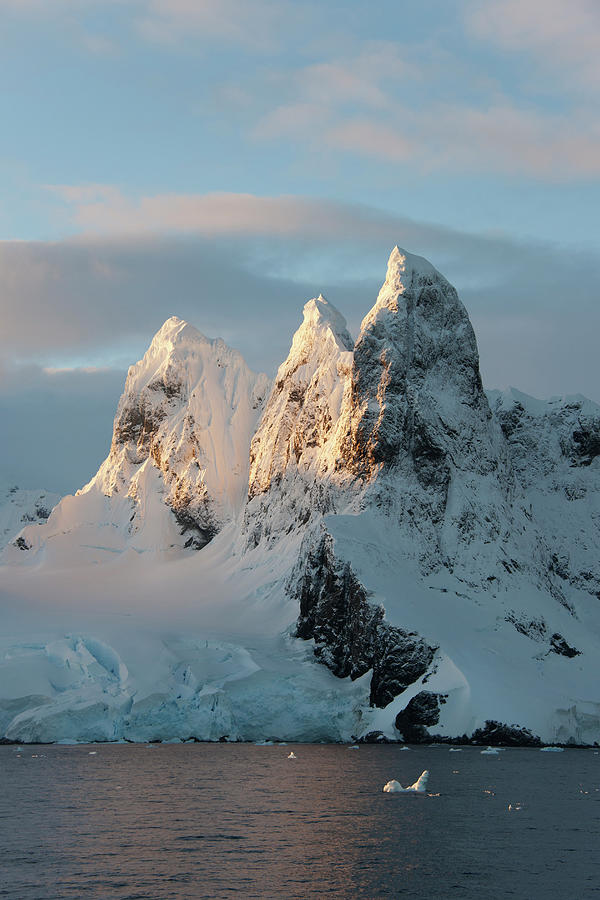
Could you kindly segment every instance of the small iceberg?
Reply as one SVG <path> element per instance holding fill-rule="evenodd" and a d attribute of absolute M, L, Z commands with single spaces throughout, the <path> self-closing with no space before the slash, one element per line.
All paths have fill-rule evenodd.
<path fill-rule="evenodd" d="M 488 746 L 485 750 L 479 751 L 484 755 L 498 755 L 500 751 L 499 748 Z"/>
<path fill-rule="evenodd" d="M 449 751 L 450 752 L 462 752 L 462 748 L 451 747 Z"/>
<path fill-rule="evenodd" d="M 398 781 L 392 780 L 385 784 L 383 788 L 383 792 L 390 793 L 425 793 L 429 776 L 429 772 L 425 770 L 414 784 L 404 788 Z"/>
<path fill-rule="evenodd" d="M 552 746 L 548 746 L 546 747 L 540 748 L 540 752 L 563 752 L 565 748 L 561 747 Z"/>
<path fill-rule="evenodd" d="M 354 745 L 350 745 L 347 749 L 352 750 L 357 750 L 359 749 L 359 745 L 355 744 Z"/>
<path fill-rule="evenodd" d="M 289 759 L 295 759 L 297 758 L 294 752 L 292 750 L 287 757 Z"/>

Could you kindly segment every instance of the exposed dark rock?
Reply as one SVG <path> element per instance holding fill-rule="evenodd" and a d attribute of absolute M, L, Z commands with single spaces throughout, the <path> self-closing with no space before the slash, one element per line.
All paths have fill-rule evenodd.
<path fill-rule="evenodd" d="M 392 741 L 388 738 L 380 731 L 371 731 L 366 734 L 357 740 L 360 743 L 369 744 L 373 744 L 392 743 Z"/>
<path fill-rule="evenodd" d="M 580 422 L 580 427 L 574 430 L 572 436 L 573 440 L 572 453 L 572 465 L 578 465 L 585 466 L 590 465 L 594 458 L 600 455 L 600 422 L 596 420 L 591 420 L 584 422 Z"/>
<path fill-rule="evenodd" d="M 190 511 L 184 508 L 174 509 L 173 513 L 180 528 L 182 536 L 187 534 L 188 538 L 183 546 L 187 549 L 193 549 L 197 550 L 201 549 L 209 543 L 218 532 L 218 528 L 214 524 L 197 519 Z"/>
<path fill-rule="evenodd" d="M 571 647 L 560 633 L 554 633 L 550 639 L 551 647 L 551 652 L 570 658 L 581 655 L 581 651 Z"/>
<path fill-rule="evenodd" d="M 395 725 L 402 735 L 405 741 L 413 743 L 419 743 L 431 740 L 427 728 L 438 723 L 440 714 L 440 705 L 446 702 L 447 696 L 428 691 L 421 691 L 411 699 L 407 706 L 396 716 Z"/>
<path fill-rule="evenodd" d="M 506 621 L 513 625 L 518 632 L 536 641 L 542 641 L 546 639 L 548 630 L 546 623 L 543 619 L 531 619 L 520 617 L 514 612 L 510 612 L 505 617 Z"/>
<path fill-rule="evenodd" d="M 471 737 L 471 742 L 477 744 L 482 744 L 494 746 L 540 746 L 541 742 L 540 738 L 532 733 L 529 729 L 518 725 L 508 725 L 495 720 L 486 720 L 483 727 L 475 730 Z"/>
<path fill-rule="evenodd" d="M 184 391 L 183 386 L 177 374 L 172 371 L 168 368 L 162 377 L 155 380 L 148 384 L 147 389 L 153 391 L 163 393 L 168 399 L 183 398 Z"/>
<path fill-rule="evenodd" d="M 331 669 L 336 676 L 356 679 L 372 669 L 370 700 L 372 706 L 383 707 L 425 673 L 431 664 L 436 649 L 429 646 L 416 634 L 391 625 L 385 620 L 383 607 L 369 602 L 366 591 L 357 579 L 348 563 L 342 564 L 335 559 L 330 535 L 325 533 L 315 548 L 308 553 L 298 581 L 292 584 L 293 593 L 300 603 L 300 614 L 297 625 L 297 636 L 306 639 L 314 639 L 316 657 Z"/>
<path fill-rule="evenodd" d="M 114 424 L 113 445 L 122 445 L 128 443 L 132 445 L 132 462 L 142 462 L 149 454 L 151 450 L 152 440 L 160 424 L 166 416 L 165 411 L 158 407 L 152 407 L 144 402 L 144 397 L 132 399 L 131 404 L 124 406 Z"/>
<path fill-rule="evenodd" d="M 484 426 L 491 414 L 482 388 L 475 337 L 466 312 L 454 288 L 433 268 L 404 272 L 402 254 L 396 250 L 390 259 L 387 278 L 377 303 L 355 346 L 352 372 L 351 401 L 356 412 L 345 443 L 343 456 L 349 469 L 361 478 L 370 477 L 379 465 L 388 468 L 409 461 L 422 487 L 445 494 L 450 475 L 449 459 L 455 449 L 469 447 L 469 428 L 451 429 L 435 414 L 431 391 L 441 383 L 453 386 L 462 403 L 473 410 L 478 427 Z M 480 452 L 474 464 L 480 470 L 489 470 L 492 463 L 486 459 L 486 452 Z"/>
<path fill-rule="evenodd" d="M 520 633 L 528 637 L 537 642 L 542 642 L 546 643 L 549 639 L 550 647 L 549 651 L 570 658 L 580 655 L 582 652 L 570 646 L 562 635 L 557 632 L 553 634 L 548 639 L 548 627 L 546 623 L 543 619 L 528 619 L 524 617 L 519 617 L 513 612 L 509 612 L 506 617 L 506 621 L 514 625 L 515 629 Z"/>
<path fill-rule="evenodd" d="M 25 551 L 30 550 L 32 545 L 29 544 L 23 536 L 20 536 L 15 540 L 14 545 L 19 549 Z"/>

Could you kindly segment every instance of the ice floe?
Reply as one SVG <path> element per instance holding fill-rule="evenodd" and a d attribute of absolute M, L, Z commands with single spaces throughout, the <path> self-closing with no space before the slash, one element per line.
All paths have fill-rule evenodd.
<path fill-rule="evenodd" d="M 428 770 L 425 770 L 413 785 L 403 787 L 397 780 L 391 780 L 384 785 L 383 792 L 390 793 L 425 793 L 426 791 L 429 774 Z"/>

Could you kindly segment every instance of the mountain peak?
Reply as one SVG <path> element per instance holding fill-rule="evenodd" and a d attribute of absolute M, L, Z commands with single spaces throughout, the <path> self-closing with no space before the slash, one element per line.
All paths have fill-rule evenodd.
<path fill-rule="evenodd" d="M 395 246 L 390 255 L 388 262 L 386 276 L 375 305 L 365 318 L 363 325 L 370 324 L 374 315 L 381 309 L 388 309 L 394 312 L 398 312 L 398 298 L 419 281 L 438 281 L 445 282 L 446 280 L 427 259 Z"/>
<path fill-rule="evenodd" d="M 150 347 L 155 349 L 161 347 L 170 347 L 191 341 L 205 343 L 210 341 L 199 330 L 182 319 L 176 316 L 171 316 L 164 323 L 153 338 Z"/>
<path fill-rule="evenodd" d="M 303 310 L 304 319 L 300 331 L 306 327 L 313 328 L 328 327 L 344 346 L 344 349 L 352 349 L 353 343 L 347 329 L 346 320 L 336 307 L 320 294 L 317 298 L 313 298 L 306 303 Z"/>

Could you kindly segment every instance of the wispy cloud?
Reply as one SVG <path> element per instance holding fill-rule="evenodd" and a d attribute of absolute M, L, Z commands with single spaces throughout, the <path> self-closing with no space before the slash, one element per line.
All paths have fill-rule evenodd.
<path fill-rule="evenodd" d="M 271 107 L 256 108 L 251 134 L 256 141 L 287 141 L 314 151 L 350 154 L 395 165 L 405 164 L 420 172 L 478 173 L 520 176 L 566 182 L 600 175 L 600 118 L 590 97 L 581 97 L 550 106 L 537 103 L 524 92 L 507 91 L 475 62 L 459 58 L 458 53 L 435 43 L 409 47 L 393 41 L 364 42 L 351 53 L 280 73 Z M 486 40 L 488 19 L 477 12 L 480 6 L 468 6 L 465 14 L 472 33 L 479 29 L 479 40 Z M 500 17 L 503 5 L 520 11 L 522 5 L 508 0 L 490 0 L 490 12 Z M 532 16 L 533 2 L 524 2 L 523 9 Z M 590 58 L 600 71 L 600 53 Z M 600 39 L 600 27 L 590 43 Z M 537 33 L 532 24 L 527 34 Z M 548 40 L 555 33 L 548 28 Z"/>
<path fill-rule="evenodd" d="M 130 28 L 142 38 L 156 43 L 171 44 L 189 39 L 210 41 L 215 39 L 228 43 L 241 45 L 258 50 L 271 50 L 278 43 L 282 33 L 299 18 L 298 10 L 290 0 L 0 0 L 0 8 L 18 16 L 23 16 L 83 23 L 89 14 L 111 8 L 125 14 Z M 104 35 L 86 34 L 89 49 L 95 53 L 106 53 L 113 45 Z"/>
<path fill-rule="evenodd" d="M 317 199 L 294 196 L 264 197 L 249 194 L 227 193 L 195 194 L 159 194 L 135 199 L 124 194 L 116 187 L 108 185 L 67 186 L 49 186 L 51 191 L 68 205 L 74 222 L 84 231 L 108 234 L 193 233 L 208 236 L 232 236 L 327 237 L 337 239 L 357 238 L 374 229 L 379 235 L 387 220 L 387 228 L 395 218 L 359 207 Z"/>
<path fill-rule="evenodd" d="M 498 384 L 510 379 L 534 393 L 576 389 L 596 395 L 600 364 L 592 347 L 583 349 L 581 334 L 596 334 L 600 326 L 600 255 L 496 234 L 472 234 L 358 205 L 295 197 L 256 197 L 252 195 L 162 195 L 133 201 L 112 188 L 71 188 L 64 193 L 75 200 L 73 215 L 92 229 L 79 239 L 54 243 L 0 243 L 1 315 L 0 358 L 39 359 L 45 366 L 86 365 L 99 365 L 120 340 L 122 358 L 132 345 L 141 348 L 169 314 L 187 318 L 212 337 L 218 334 L 242 350 L 255 367 L 274 368 L 283 356 L 303 302 L 323 290 L 345 313 L 355 327 L 374 299 L 390 248 L 396 243 L 431 259 L 457 286 L 478 326 L 486 382 Z M 529 356 L 514 358 L 513 347 L 524 346 L 518 329 L 528 330 L 537 319 L 551 336 L 531 345 Z M 105 199 L 88 204 L 90 196 Z M 115 236 L 127 230 L 127 240 Z"/>
<path fill-rule="evenodd" d="M 600 4 L 595 0 L 488 0 L 484 4 L 476 0 L 468 0 L 465 9 L 466 25 L 472 35 L 507 50 L 530 53 L 544 70 L 553 74 L 556 80 L 566 79 L 570 84 L 595 91 L 600 85 Z"/>
<path fill-rule="evenodd" d="M 141 34 L 145 37 L 157 42 L 174 42 L 193 34 L 196 38 L 217 39 L 261 49 L 272 48 L 286 22 L 291 23 L 296 17 L 293 5 L 287 0 L 142 0 L 136 22 Z"/>
<path fill-rule="evenodd" d="M 516 106 L 507 99 L 483 107 L 458 103 L 430 104 L 425 108 L 409 108 L 389 98 L 385 116 L 347 116 L 332 106 L 297 103 L 279 107 L 263 117 L 253 131 L 256 139 L 290 138 L 315 145 L 393 163 L 412 163 L 422 172 L 431 170 L 459 172 L 498 173 L 564 182 L 597 177 L 600 173 L 600 121 L 585 110 L 565 114 L 543 112 L 531 106 Z"/>

